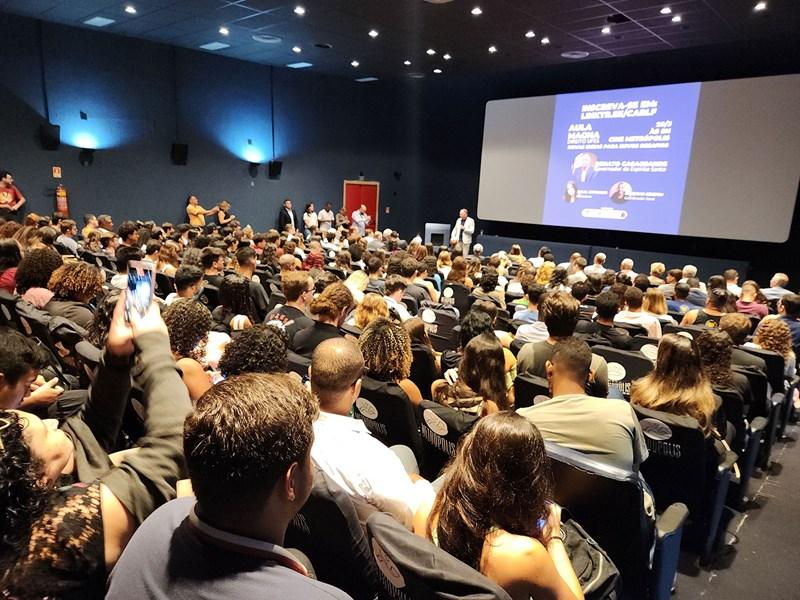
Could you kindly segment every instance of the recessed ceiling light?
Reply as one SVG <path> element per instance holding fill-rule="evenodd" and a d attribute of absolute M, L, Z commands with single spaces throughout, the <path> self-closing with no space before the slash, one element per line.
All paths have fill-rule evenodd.
<path fill-rule="evenodd" d="M 451 60 L 452 58 L 452 56 L 448 53 L 447 53 L 443 55 L 443 59 L 446 60 Z"/>
<path fill-rule="evenodd" d="M 601 29 L 601 33 L 606 35 L 611 33 L 611 29 L 610 26 L 605 26 Z"/>
<path fill-rule="evenodd" d="M 98 16 L 84 21 L 84 25 L 85 24 L 96 27 L 104 27 L 109 25 L 115 22 L 116 20 Z"/>
<path fill-rule="evenodd" d="M 589 53 L 586 51 L 582 51 L 577 50 L 573 51 L 566 51 L 560 54 L 563 58 L 572 59 L 582 59 L 588 57 Z"/>
<path fill-rule="evenodd" d="M 360 63 L 358 62 L 360 61 L 354 60 L 350 62 L 351 66 L 355 68 L 359 67 Z"/>
<path fill-rule="evenodd" d="M 754 11 L 759 12 L 767 9 L 767 2 L 763 1 L 761 1 L 756 4 L 755 5 L 753 9 Z"/>
<path fill-rule="evenodd" d="M 548 45 L 550 42 L 549 37 L 543 37 L 540 42 L 543 45 Z"/>
<path fill-rule="evenodd" d="M 411 66 L 412 62 L 410 60 L 406 60 L 402 63 L 406 66 Z"/>
<path fill-rule="evenodd" d="M 496 53 L 497 51 L 497 50 L 496 46 L 492 45 L 490 47 L 489 45 L 488 51 L 491 53 Z"/>
<path fill-rule="evenodd" d="M 230 33 L 228 28 L 224 26 L 221 26 L 218 31 L 219 31 L 220 34 L 224 36 L 228 36 L 229 34 Z"/>
<path fill-rule="evenodd" d="M 436 54 L 436 52 L 434 49 L 430 48 L 428 50 L 427 48 L 426 54 L 430 55 L 431 56 Z"/>
<path fill-rule="evenodd" d="M 199 46 L 199 47 L 206 50 L 213 51 L 219 50 L 230 47 L 230 45 L 225 43 L 217 42 L 212 42 Z"/>
<path fill-rule="evenodd" d="M 435 68 L 433 71 L 434 74 L 440 74 L 442 73 L 442 69 L 438 68 Z"/>
<path fill-rule="evenodd" d="M 306 9 L 301 5 L 299 5 L 294 8 L 294 13 L 299 16 L 304 16 L 306 13 Z"/>
<path fill-rule="evenodd" d="M 361 82 L 361 83 L 378 81 L 378 78 L 373 76 L 369 76 L 367 77 L 366 77 L 355 79 L 356 82 Z"/>
<path fill-rule="evenodd" d="M 330 49 L 333 47 L 332 44 L 326 43 L 316 43 L 315 42 L 314 47 L 322 49 Z"/>
<path fill-rule="evenodd" d="M 660 14 L 664 15 L 668 15 L 672 13 L 672 9 L 668 6 L 666 6 L 662 8 L 661 7 Z"/>
<path fill-rule="evenodd" d="M 298 54 L 302 52 L 302 50 L 300 46 L 294 46 L 292 49 L 293 52 Z"/>
<path fill-rule="evenodd" d="M 671 20 L 674 23 L 680 23 L 682 20 L 681 15 L 674 15 Z"/>
<path fill-rule="evenodd" d="M 530 39 L 534 38 L 536 34 L 535 33 L 533 30 L 530 30 L 525 33 L 525 37 L 529 39 Z"/>
<path fill-rule="evenodd" d="M 132 5 L 126 5 L 124 9 L 124 11 L 128 14 L 133 15 L 137 14 L 137 9 Z"/>
<path fill-rule="evenodd" d="M 369 36 L 374 39 L 374 38 L 378 37 L 379 33 L 377 30 L 373 29 L 371 29 L 368 33 Z"/>
<path fill-rule="evenodd" d="M 482 14 L 482 10 L 478 5 L 471 10 L 471 14 L 475 16 L 478 16 Z"/>
<path fill-rule="evenodd" d="M 291 63 L 286 65 L 287 67 L 295 69 L 299 69 L 308 68 L 312 66 L 313 66 L 313 64 L 308 62 L 294 62 L 296 63 Z"/>

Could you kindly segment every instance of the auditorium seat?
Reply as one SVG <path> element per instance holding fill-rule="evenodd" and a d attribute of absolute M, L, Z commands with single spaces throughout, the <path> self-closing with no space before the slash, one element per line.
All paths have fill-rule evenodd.
<path fill-rule="evenodd" d="M 689 511 L 683 503 L 668 505 L 653 524 L 645 509 L 645 485 L 637 473 L 614 467 L 579 452 L 549 442 L 545 442 L 553 474 L 555 500 L 568 512 L 607 553 L 621 573 L 625 599 L 636 600 L 669 600 L 676 572 L 683 529 Z M 652 565 L 649 557 L 655 545 Z"/>
<path fill-rule="evenodd" d="M 692 336 L 693 339 L 703 332 L 708 328 L 704 325 L 692 325 L 684 326 L 678 325 L 666 324 L 662 326 L 662 334 L 675 333 L 686 333 Z"/>
<path fill-rule="evenodd" d="M 156 282 L 156 288 L 155 293 L 159 298 L 165 299 L 170 294 L 176 291 L 174 276 L 170 276 L 164 273 L 156 272 L 155 276 Z"/>
<path fill-rule="evenodd" d="M 459 340 L 455 330 L 459 325 L 459 315 L 453 306 L 425 301 L 421 305 L 419 315 L 424 323 L 425 330 L 429 337 L 434 350 L 440 352 L 447 350 L 456 350 L 459 346 Z"/>
<path fill-rule="evenodd" d="M 202 303 L 205 304 L 209 311 L 213 311 L 219 304 L 219 289 L 212 285 L 205 283 L 199 298 Z"/>
<path fill-rule="evenodd" d="M 341 589 L 357 600 L 372 600 L 379 591 L 379 580 L 366 535 L 351 500 L 345 491 L 319 469 L 314 467 L 314 483 L 309 498 L 289 524 L 283 546 L 289 548 L 297 548 L 309 557 L 317 579 Z"/>
<path fill-rule="evenodd" d="M 354 405 L 354 415 L 362 420 L 374 437 L 389 447 L 400 444 L 408 446 L 413 452 L 421 469 L 424 461 L 421 438 L 412 403 L 399 385 L 395 383 L 382 382 L 365 375 L 362 379 L 361 393 Z"/>
<path fill-rule="evenodd" d="M 419 309 L 419 305 L 416 299 L 412 297 L 407 295 L 402 295 L 401 301 L 405 304 L 407 309 L 412 316 L 417 316 Z"/>
<path fill-rule="evenodd" d="M 773 393 L 783 392 L 785 388 L 785 377 L 784 379 L 785 365 L 784 358 L 776 352 L 760 348 L 756 348 L 751 346 L 738 346 L 738 348 L 764 360 L 767 368 L 766 376 Z"/>
<path fill-rule="evenodd" d="M 772 449 L 776 440 L 779 423 L 781 419 L 781 408 L 785 399 L 784 391 L 770 393 L 766 375 L 761 371 L 752 367 L 736 366 L 732 370 L 746 376 L 750 385 L 754 402 L 747 413 L 750 419 L 760 416 L 767 418 L 767 424 L 762 436 L 758 462 L 759 467 L 763 470 L 767 470 L 771 462 Z"/>
<path fill-rule="evenodd" d="M 466 286 L 454 281 L 446 281 L 443 286 L 442 293 L 440 297 L 440 302 L 444 304 L 449 304 L 454 306 L 459 312 L 460 317 L 463 318 L 469 310 L 474 299 L 470 295 L 469 291 Z"/>
<path fill-rule="evenodd" d="M 426 479 L 433 480 L 439 476 L 442 469 L 455 454 L 460 438 L 464 435 L 473 427 L 480 417 L 476 415 L 454 409 L 432 401 L 423 399 L 417 411 L 423 445 L 424 467 L 422 474 Z"/>
<path fill-rule="evenodd" d="M 514 380 L 514 386 L 515 408 L 518 409 L 532 406 L 534 403 L 534 398 L 539 395 L 550 396 L 549 384 L 547 379 L 539 376 L 533 375 L 529 373 L 519 373 Z"/>
<path fill-rule="evenodd" d="M 609 389 L 614 388 L 620 390 L 626 400 L 630 400 L 630 390 L 632 382 L 650 373 L 654 367 L 653 361 L 640 352 L 629 351 L 598 345 L 592 348 L 592 352 L 604 358 L 608 365 L 608 381 Z"/>
<path fill-rule="evenodd" d="M 287 362 L 288 372 L 292 372 L 296 373 L 302 377 L 308 376 L 309 368 L 311 364 L 311 358 L 300 355 L 291 350 L 287 350 Z"/>
<path fill-rule="evenodd" d="M 0 326 L 8 327 L 15 329 L 21 333 L 27 333 L 17 311 L 17 304 L 20 300 L 20 296 L 16 294 L 10 294 L 5 291 L 0 291 Z"/>
<path fill-rule="evenodd" d="M 472 600 L 511 600 L 510 596 L 498 585 L 427 540 L 408 531 L 389 514 L 377 512 L 367 520 L 367 533 L 375 562 L 378 568 L 384 593 L 380 597 L 419 600 L 438 600 L 462 598 Z"/>
<path fill-rule="evenodd" d="M 346 280 L 346 277 L 344 272 L 340 269 L 336 267 L 332 266 L 326 266 L 325 265 L 324 270 L 334 274 L 335 275 L 342 281 Z"/>
<path fill-rule="evenodd" d="M 641 465 L 641 472 L 653 492 L 657 510 L 662 511 L 673 503 L 684 503 L 689 511 L 689 520 L 684 536 L 685 548 L 700 555 L 702 564 L 708 564 L 721 543 L 729 515 L 724 506 L 730 482 L 732 468 L 738 457 L 734 452 L 722 448 L 711 438 L 705 438 L 697 421 L 693 418 L 656 411 L 633 405 L 634 410 L 640 423 L 650 455 Z"/>
<path fill-rule="evenodd" d="M 796 377 L 790 385 L 786 392 L 781 415 L 781 420 L 778 426 L 777 435 L 778 439 L 784 439 L 786 428 L 788 424 L 793 418 L 795 410 L 794 405 L 795 396 L 800 394 L 800 377 Z"/>

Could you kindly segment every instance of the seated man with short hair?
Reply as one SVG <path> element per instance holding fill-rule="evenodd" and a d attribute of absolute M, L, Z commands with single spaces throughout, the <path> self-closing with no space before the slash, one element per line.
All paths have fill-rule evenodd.
<path fill-rule="evenodd" d="M 314 351 L 310 372 L 311 388 L 320 405 L 320 414 L 314 424 L 315 437 L 311 452 L 314 463 L 350 495 L 362 523 L 375 511 L 387 512 L 408 528 L 412 527 L 414 515 L 420 507 L 427 507 L 433 500 L 435 494 L 429 482 L 413 474 L 408 474 L 398 455 L 373 437 L 361 420 L 350 417 L 354 402 L 360 394 L 364 360 L 357 344 L 345 338 L 325 340 Z"/>
<path fill-rule="evenodd" d="M 731 357 L 731 361 L 733 365 L 757 368 L 766 374 L 767 370 L 766 363 L 764 359 L 749 352 L 739 347 L 745 344 L 752 328 L 752 323 L 749 317 L 740 313 L 727 313 L 721 317 L 719 326 L 721 330 L 728 333 L 734 345 L 732 349 Z"/>
<path fill-rule="evenodd" d="M 625 310 L 620 311 L 614 319 L 614 323 L 621 323 L 639 326 L 645 329 L 649 337 L 656 338 L 660 338 L 662 334 L 661 324 L 658 318 L 642 311 L 643 298 L 643 294 L 641 290 L 635 287 L 629 287 L 624 293 Z"/>
<path fill-rule="evenodd" d="M 350 598 L 346 593 L 309 577 L 306 568 L 282 545 L 288 524 L 308 499 L 313 485 L 313 468 L 309 452 L 314 438 L 313 423 L 317 413 L 316 403 L 302 385 L 286 374 L 245 374 L 225 380 L 207 391 L 198 401 L 194 413 L 187 417 L 184 429 L 184 452 L 196 498 L 182 498 L 166 503 L 143 522 L 126 547 L 112 575 L 107 598 L 113 600 L 123 598 L 295 598 L 328 600 Z"/>
<path fill-rule="evenodd" d="M 170 305 L 176 300 L 182 298 L 189 299 L 193 299 L 199 296 L 204 284 L 203 273 L 202 268 L 192 265 L 181 265 L 176 271 L 174 280 L 176 292 L 169 293 L 165 299 L 165 304 Z"/>
<path fill-rule="evenodd" d="M 582 334 L 589 334 L 590 340 L 594 340 L 611 345 L 612 347 L 624 350 L 630 350 L 633 345 L 633 338 L 627 330 L 614 326 L 614 321 L 619 309 L 619 300 L 617 295 L 612 292 L 603 292 L 596 297 L 596 319 L 592 321 L 580 320 L 577 325 L 576 332 Z"/>
<path fill-rule="evenodd" d="M 684 314 L 691 310 L 702 307 L 691 303 L 688 299 L 691 289 L 688 283 L 677 283 L 674 287 L 674 292 L 673 299 L 667 299 L 667 305 L 668 311 L 677 313 Z"/>
<path fill-rule="evenodd" d="M 592 353 L 585 342 L 570 337 L 559 340 L 546 364 L 546 372 L 553 398 L 538 399 L 534 405 L 516 411 L 536 425 L 545 440 L 582 452 L 615 467 L 638 472 L 639 465 L 648 457 L 648 451 L 636 416 L 629 403 L 623 400 L 599 398 L 586 395 L 585 388 L 587 380 L 591 378 Z"/>

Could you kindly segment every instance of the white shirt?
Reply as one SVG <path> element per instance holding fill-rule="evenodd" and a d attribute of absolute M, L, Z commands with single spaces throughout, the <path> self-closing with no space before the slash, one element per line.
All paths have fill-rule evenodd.
<path fill-rule="evenodd" d="M 305 212 L 303 214 L 303 219 L 306 229 L 310 229 L 312 227 L 318 227 L 317 214 L 312 212 L 311 213 Z"/>
<path fill-rule="evenodd" d="M 330 229 L 333 222 L 335 218 L 334 214 L 332 210 L 327 210 L 323 209 L 318 212 L 318 221 L 321 231 L 326 231 Z"/>
<path fill-rule="evenodd" d="M 546 324 L 542 321 L 535 321 L 537 322 L 521 325 L 518 329 L 515 335 L 515 339 L 518 339 L 525 343 L 545 341 L 549 338 L 549 333 Z"/>
<path fill-rule="evenodd" d="M 361 236 L 365 235 L 366 227 L 370 222 L 371 218 L 368 214 L 359 212 L 361 210 L 357 210 L 352 213 L 351 217 L 351 221 L 358 231 Z"/>
<path fill-rule="evenodd" d="M 394 452 L 371 436 L 362 420 L 321 411 L 313 426 L 315 438 L 311 451 L 311 457 L 315 464 L 348 493 L 352 500 L 359 518 L 363 523 L 376 510 L 389 513 L 410 530 L 414 514 L 423 501 L 432 500 L 435 493 L 430 483 L 424 480 L 413 483 L 406 472 L 400 460 Z"/>
<path fill-rule="evenodd" d="M 618 313 L 613 321 L 622 323 L 635 325 L 643 327 L 647 332 L 648 337 L 655 338 L 661 338 L 662 334 L 661 324 L 657 317 L 641 311 L 635 312 L 627 310 L 623 310 Z"/>
<path fill-rule="evenodd" d="M 403 302 L 398 302 L 389 296 L 384 296 L 384 299 L 389 309 L 394 309 L 400 317 L 402 323 L 411 318 L 410 312 L 408 310 L 406 306 Z"/>
<path fill-rule="evenodd" d="M 734 283 L 730 283 L 726 285 L 727 291 L 728 291 L 738 298 L 741 294 L 742 288 L 736 284 Z"/>
<path fill-rule="evenodd" d="M 591 265 L 584 268 L 584 273 L 588 275 L 594 275 L 601 276 L 605 273 L 607 269 L 604 265 L 599 265 L 595 263 Z"/>

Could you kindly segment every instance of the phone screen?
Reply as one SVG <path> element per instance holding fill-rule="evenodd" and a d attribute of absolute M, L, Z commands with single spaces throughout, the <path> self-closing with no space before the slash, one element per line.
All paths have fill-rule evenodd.
<path fill-rule="evenodd" d="M 129 321 L 132 314 L 137 314 L 140 318 L 144 316 L 153 300 L 154 290 L 153 282 L 154 280 L 154 265 L 146 261 L 129 261 L 128 266 L 128 293 L 126 299 L 126 317 Z"/>

